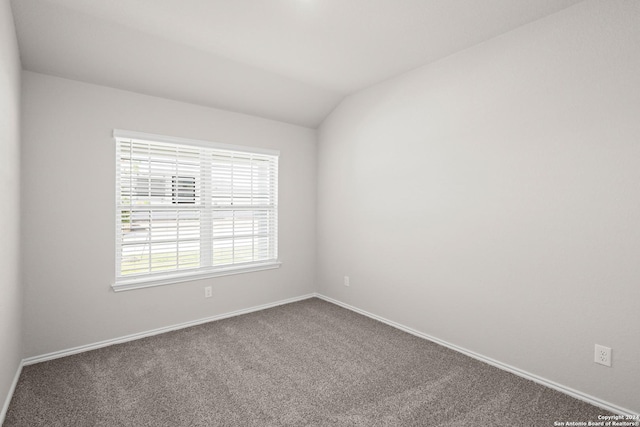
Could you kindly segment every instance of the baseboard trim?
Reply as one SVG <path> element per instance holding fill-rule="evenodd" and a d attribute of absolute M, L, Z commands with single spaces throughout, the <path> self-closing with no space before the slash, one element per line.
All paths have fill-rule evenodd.
<path fill-rule="evenodd" d="M 413 335 L 433 342 L 518 376 L 532 381 L 619 415 L 632 416 L 639 416 L 639 414 L 627 409 L 528 372 L 450 343 L 377 315 L 319 293 L 313 293 L 274 302 L 182 323 L 94 343 L 23 359 L 18 368 L 0 415 L 0 425 L 2 425 L 19 379 L 23 366 L 26 366 L 108 346 L 127 342 L 185 328 L 254 312 L 316 297 L 349 310 L 363 315 Z"/>
<path fill-rule="evenodd" d="M 8 391 L 4 404 L 0 413 L 0 426 L 2 426 L 4 422 L 9 406 L 16 388 L 22 369 L 24 363 L 25 362 L 21 361 L 18 366 L 17 370 L 12 383 Z"/>
<path fill-rule="evenodd" d="M 496 360 L 447 342 L 385 318 L 366 311 L 356 307 L 318 293 L 315 293 L 316 297 L 386 324 L 400 330 L 443 346 L 523 378 L 532 381 L 593 405 L 614 413 L 620 415 L 637 417 L 639 414 L 627 409 L 563 385 Z"/>
<path fill-rule="evenodd" d="M 315 297 L 315 293 L 300 296 L 238 310 L 182 323 L 133 334 L 67 349 L 27 358 L 23 359 L 22 364 L 25 366 L 47 361 L 84 352 L 122 343 L 128 342 L 168 332 L 182 329 L 210 322 L 224 319 L 254 312 L 307 299 Z"/>

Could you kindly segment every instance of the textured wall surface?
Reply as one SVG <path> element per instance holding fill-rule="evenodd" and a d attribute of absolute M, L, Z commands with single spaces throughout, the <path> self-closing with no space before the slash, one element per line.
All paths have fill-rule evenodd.
<path fill-rule="evenodd" d="M 22 290 L 20 284 L 20 248 L 19 241 L 20 219 L 20 156 L 19 151 L 20 129 L 20 64 L 13 20 L 8 0 L 0 0 L 0 193 L 2 197 L 0 204 L 0 409 L 1 412 L 22 357 Z"/>
<path fill-rule="evenodd" d="M 25 302 L 25 358 L 268 303 L 313 292 L 315 284 L 315 171 L 316 136 L 313 130 L 263 119 L 33 73 L 25 71 L 23 89 L 23 227 Z M 116 293 L 111 290 L 115 274 L 115 145 L 112 134 L 113 128 L 280 150 L 279 175 L 279 253 L 282 266 L 277 269 Z M 203 286 L 213 285 L 213 298 L 205 299 Z"/>
<path fill-rule="evenodd" d="M 335 110 L 319 129 L 318 198 L 318 287 L 324 294 L 448 342 L 636 412 L 640 411 L 637 381 L 640 376 L 640 285 L 640 226 L 640 119 L 640 2 L 622 1 L 587 1 L 462 52 L 352 95 Z M 613 348 L 613 368 L 593 363 L 595 343 Z M 351 287 L 341 285 L 345 274 L 351 277 Z"/>

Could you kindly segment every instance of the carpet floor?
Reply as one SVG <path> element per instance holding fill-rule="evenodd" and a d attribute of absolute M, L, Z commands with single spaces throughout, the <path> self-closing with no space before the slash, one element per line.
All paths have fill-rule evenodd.
<path fill-rule="evenodd" d="M 435 344 L 319 299 L 315 298 L 24 367 L 3 426 L 28 426 L 388 426 L 553 426 L 555 422 L 596 420 L 599 414 L 610 413 Z"/>

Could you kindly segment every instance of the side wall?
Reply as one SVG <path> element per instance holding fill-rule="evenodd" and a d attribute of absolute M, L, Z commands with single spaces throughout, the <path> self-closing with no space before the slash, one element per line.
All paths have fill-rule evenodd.
<path fill-rule="evenodd" d="M 25 357 L 35 356 L 299 296 L 315 291 L 315 265 L 316 135 L 314 130 L 277 122 L 28 72 L 23 73 L 23 245 L 25 296 Z M 111 135 L 114 128 L 280 150 L 279 221 L 279 251 L 282 267 L 278 269 L 115 293 L 111 289 L 115 274 L 115 145 Z M 213 298 L 205 299 L 203 287 L 213 285 Z"/>
<path fill-rule="evenodd" d="M 22 290 L 20 284 L 20 248 L 19 241 L 20 219 L 20 152 L 19 148 L 20 134 L 20 62 L 12 14 L 8 0 L 0 0 L 0 193 L 2 197 L 0 204 L 0 425 L 3 417 L 2 411 L 22 357 Z"/>
<path fill-rule="evenodd" d="M 585 2 L 450 57 L 382 83 L 347 98 L 320 127 L 318 170 L 318 287 L 322 294 L 475 352 L 639 413 L 640 401 L 637 380 L 640 376 L 640 147 L 640 2 L 620 0 L 593 1 Z M 613 368 L 593 364 L 595 343 L 613 347 Z M 343 276 L 349 275 L 350 287 L 343 286 Z"/>
<path fill-rule="evenodd" d="M 0 423 L 2 423 L 4 405 L 22 358 L 22 289 L 20 285 L 20 111 L 20 60 L 9 0 L 0 0 L 0 193 L 2 197 L 0 204 Z"/>

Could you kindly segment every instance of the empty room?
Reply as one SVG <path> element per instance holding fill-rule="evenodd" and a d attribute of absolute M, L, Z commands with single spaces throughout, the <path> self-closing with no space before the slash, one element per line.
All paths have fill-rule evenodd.
<path fill-rule="evenodd" d="M 0 426 L 640 426 L 640 0 L 0 0 Z"/>

